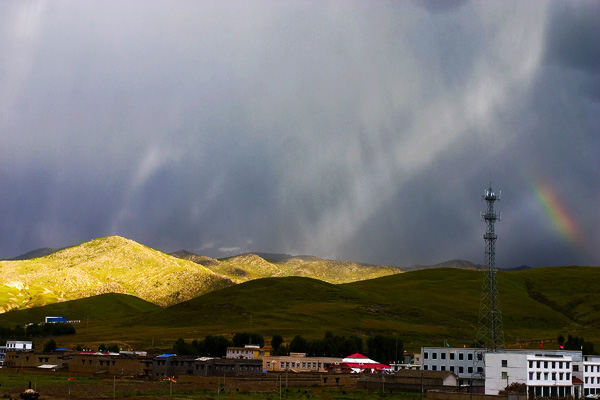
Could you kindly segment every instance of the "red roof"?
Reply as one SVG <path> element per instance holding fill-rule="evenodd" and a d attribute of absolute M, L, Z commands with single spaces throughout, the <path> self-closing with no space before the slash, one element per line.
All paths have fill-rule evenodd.
<path fill-rule="evenodd" d="M 374 369 L 378 370 L 386 368 L 390 368 L 390 367 L 384 364 L 379 364 L 369 363 L 365 364 L 351 363 L 345 363 L 348 367 L 352 368 L 361 369 Z"/>
<path fill-rule="evenodd" d="M 383 364 L 375 363 L 364 363 L 366 364 L 358 363 L 348 363 L 342 362 L 340 363 L 333 363 L 329 365 L 328 370 L 334 370 L 338 369 L 345 370 L 352 369 L 364 371 L 367 370 L 375 370 L 379 371 L 380 370 L 389 368 L 389 366 Z"/>
<path fill-rule="evenodd" d="M 352 359 L 365 359 L 369 358 L 361 354 L 357 353 L 354 354 L 347 357 L 345 358 Z"/>
<path fill-rule="evenodd" d="M 576 377 L 573 377 L 572 379 L 572 383 L 575 384 L 583 384 L 583 381 L 580 379 Z"/>

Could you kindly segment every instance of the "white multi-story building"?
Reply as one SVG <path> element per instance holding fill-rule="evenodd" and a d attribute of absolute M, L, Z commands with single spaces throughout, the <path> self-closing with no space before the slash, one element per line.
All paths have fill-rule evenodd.
<path fill-rule="evenodd" d="M 422 370 L 452 371 L 459 377 L 459 386 L 470 386 L 474 392 L 490 394 L 497 394 L 512 383 L 519 383 L 527 385 L 528 394 L 532 397 L 553 396 L 572 396 L 577 398 L 584 394 L 593 394 L 600 393 L 600 357 L 594 359 L 590 356 L 584 361 L 581 351 L 518 349 L 509 349 L 496 352 L 487 352 L 483 349 L 471 348 L 425 347 L 422 350 Z M 585 367 L 587 363 L 587 376 Z"/>
<path fill-rule="evenodd" d="M 6 346 L 0 346 L 0 365 L 1 367 L 4 363 L 6 350 Z"/>
<path fill-rule="evenodd" d="M 538 397 L 562 397 L 571 396 L 578 398 L 580 394 L 573 382 L 573 358 L 570 354 L 543 353 L 526 350 L 519 351 L 490 352 L 485 355 L 485 394 L 496 395 L 512 383 L 525 384 L 529 398 Z"/>
<path fill-rule="evenodd" d="M 32 350 L 33 346 L 33 342 L 31 341 L 9 340 L 6 343 L 6 351 L 15 351 Z"/>
<path fill-rule="evenodd" d="M 245 345 L 245 347 L 227 347 L 226 358 L 245 359 L 260 359 L 266 355 L 266 356 L 270 355 L 270 349 L 262 348 L 258 345 Z"/>
<path fill-rule="evenodd" d="M 583 377 L 582 377 L 584 388 L 584 396 L 593 395 L 600 395 L 600 356 L 584 356 L 583 361 Z"/>
<path fill-rule="evenodd" d="M 449 371 L 455 373 L 458 377 L 459 386 L 484 386 L 484 369 L 485 365 L 484 358 L 485 353 L 482 349 L 472 348 L 431 347 L 430 347 L 423 347 L 421 353 L 421 362 L 423 370 L 443 371 Z"/>

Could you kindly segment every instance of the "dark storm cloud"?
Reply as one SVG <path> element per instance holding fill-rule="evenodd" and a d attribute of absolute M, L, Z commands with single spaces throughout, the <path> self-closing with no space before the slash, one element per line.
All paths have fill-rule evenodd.
<path fill-rule="evenodd" d="M 434 13 L 441 12 L 445 12 L 452 11 L 461 6 L 467 3 L 467 0 L 428 0 L 426 1 L 415 1 L 415 5 L 423 7 Z"/>
<path fill-rule="evenodd" d="M 591 1 L 587 2 L 573 3 L 565 2 L 558 5 L 552 16 L 551 23 L 548 28 L 548 35 L 546 53 L 547 59 L 570 68 L 580 69 L 595 75 L 600 74 L 600 31 L 600 25 L 598 21 L 600 17 L 600 3 Z"/>
<path fill-rule="evenodd" d="M 484 225 L 477 216 L 486 205 L 479 199 L 491 177 L 495 188 L 502 189 L 504 220 L 498 224 L 498 265 L 599 264 L 596 206 L 598 199 L 598 107 L 597 56 L 587 53 L 598 41 L 595 3 L 504 3 L 434 2 L 394 3 L 338 2 L 201 2 L 14 2 L 0 4 L 0 89 L 0 257 L 10 257 L 41 246 L 60 247 L 111 234 L 122 235 L 163 251 L 185 249 L 216 257 L 247 251 L 287 252 L 394 265 L 435 263 L 456 257 L 482 263 Z M 542 194 L 553 197 L 554 203 L 545 203 Z"/>

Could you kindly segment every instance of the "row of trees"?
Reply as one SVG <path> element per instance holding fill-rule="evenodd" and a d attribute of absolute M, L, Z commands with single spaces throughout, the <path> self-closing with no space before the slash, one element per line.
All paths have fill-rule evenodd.
<path fill-rule="evenodd" d="M 274 350 L 273 355 L 286 355 L 290 352 L 294 352 L 305 353 L 311 356 L 344 357 L 356 353 L 363 353 L 363 342 L 361 338 L 353 335 L 348 337 L 336 335 L 334 336 L 329 330 L 322 339 L 307 340 L 300 335 L 296 335 L 292 340 L 288 346 L 282 345 L 276 349 L 273 345 Z"/>
<path fill-rule="evenodd" d="M 591 342 L 587 341 L 582 337 L 573 336 L 569 334 L 566 340 L 564 336 L 560 334 L 557 338 L 557 342 L 562 349 L 567 350 L 581 350 L 583 354 L 590 355 L 594 355 L 599 354 L 595 351 L 594 344 Z"/>
<path fill-rule="evenodd" d="M 178 355 L 206 356 L 211 357 L 225 357 L 227 348 L 233 345 L 233 343 L 223 336 L 218 336 L 208 335 L 202 340 L 195 340 L 188 342 L 181 338 L 178 339 L 173 346 L 173 352 Z"/>
<path fill-rule="evenodd" d="M 322 339 L 308 340 L 297 334 L 287 346 L 281 335 L 273 335 L 271 342 L 271 355 L 287 355 L 291 352 L 305 353 L 310 356 L 344 357 L 356 353 L 364 353 L 362 338 L 352 335 L 348 337 L 335 335 L 327 331 Z M 254 344 L 264 347 L 265 341 L 261 334 L 244 332 L 235 334 L 230 342 L 225 336 L 207 336 L 202 340 L 194 340 L 188 343 L 180 337 L 173 346 L 173 353 L 180 355 L 225 357 L 227 347 L 242 347 L 248 344 Z M 398 358 L 403 352 L 403 342 L 399 337 L 391 336 L 376 335 L 366 340 L 367 347 L 366 354 L 370 357 L 381 362 L 389 362 Z"/>
<path fill-rule="evenodd" d="M 68 335 L 77 333 L 73 325 L 68 323 L 44 323 L 40 324 L 34 323 L 35 324 L 30 324 L 25 327 L 18 325 L 13 329 L 5 327 L 0 327 L 0 339 L 4 341 L 7 340 L 24 340 L 36 337 L 46 337 Z"/>

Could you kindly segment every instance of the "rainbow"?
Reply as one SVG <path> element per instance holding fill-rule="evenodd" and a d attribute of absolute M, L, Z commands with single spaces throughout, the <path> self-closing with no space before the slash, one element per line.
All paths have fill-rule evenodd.
<path fill-rule="evenodd" d="M 582 243 L 581 239 L 582 236 L 578 227 L 575 221 L 569 213 L 563 203 L 561 203 L 555 191 L 551 186 L 538 181 L 534 183 L 534 192 L 537 200 L 541 205 L 555 228 L 561 235 L 564 239 L 573 245 L 578 245 Z"/>

